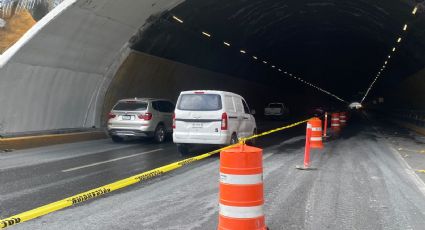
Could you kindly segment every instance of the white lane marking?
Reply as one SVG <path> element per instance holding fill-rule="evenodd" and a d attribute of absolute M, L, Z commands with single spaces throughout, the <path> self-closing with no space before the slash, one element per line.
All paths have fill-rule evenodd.
<path fill-rule="evenodd" d="M 61 171 L 63 172 L 68 172 L 77 170 L 90 167 L 99 165 L 125 159 L 129 158 L 134 157 L 145 154 L 160 151 L 165 149 L 159 148 L 161 149 L 157 149 L 145 152 L 134 154 L 126 156 L 113 159 L 105 161 L 103 161 L 86 165 L 81 166 L 68 169 L 64 170 Z"/>
<path fill-rule="evenodd" d="M 412 181 L 422 193 L 425 197 L 425 183 L 416 173 L 413 169 L 407 162 L 400 154 L 396 149 L 389 145 L 389 148 L 393 151 L 391 151 L 395 157 L 401 164 L 405 166 L 405 170 L 406 172 L 410 177 L 410 178 Z"/>
<path fill-rule="evenodd" d="M 263 160 L 265 160 L 274 154 L 275 153 L 268 153 L 263 156 Z"/>
<path fill-rule="evenodd" d="M 386 144 L 391 151 L 391 152 L 396 159 L 400 164 L 405 166 L 405 170 L 407 175 L 409 175 L 411 180 L 417 187 L 421 193 L 425 196 L 425 183 L 416 173 L 413 169 L 404 158 L 400 155 L 401 153 L 396 150 L 388 141 L 384 139 L 383 141 L 387 143 Z M 373 129 L 379 134 L 381 134 L 381 137 L 385 137 L 385 136 L 376 126 L 372 126 Z"/>

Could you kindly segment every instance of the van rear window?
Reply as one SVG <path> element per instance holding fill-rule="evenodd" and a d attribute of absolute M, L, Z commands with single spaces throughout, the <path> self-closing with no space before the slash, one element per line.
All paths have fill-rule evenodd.
<path fill-rule="evenodd" d="M 112 109 L 114 110 L 131 111 L 143 111 L 147 109 L 148 104 L 147 102 L 131 101 L 122 101 L 115 105 L 116 106 Z"/>
<path fill-rule="evenodd" d="M 201 111 L 212 111 L 221 110 L 222 108 L 221 96 L 217 94 L 184 94 L 182 95 L 181 95 L 179 103 L 177 108 L 180 110 Z"/>

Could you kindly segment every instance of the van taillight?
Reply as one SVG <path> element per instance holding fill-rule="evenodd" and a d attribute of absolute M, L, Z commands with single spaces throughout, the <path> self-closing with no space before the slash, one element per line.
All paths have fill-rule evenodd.
<path fill-rule="evenodd" d="M 176 127 L 176 122 L 175 113 L 173 113 L 172 120 L 172 128 L 175 129 Z"/>
<path fill-rule="evenodd" d="M 146 113 L 138 115 L 138 118 L 144 120 L 151 120 L 152 118 L 152 113 Z"/>
<path fill-rule="evenodd" d="M 111 112 L 109 113 L 108 114 L 108 119 L 111 119 L 116 117 L 116 115 Z"/>
<path fill-rule="evenodd" d="M 228 118 L 227 113 L 222 113 L 221 124 L 221 130 L 227 130 L 228 128 Z"/>

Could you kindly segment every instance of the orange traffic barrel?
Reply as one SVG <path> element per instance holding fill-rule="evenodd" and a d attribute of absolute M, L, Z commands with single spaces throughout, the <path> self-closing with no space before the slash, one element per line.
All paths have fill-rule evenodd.
<path fill-rule="evenodd" d="M 345 127 L 347 122 L 347 113 L 345 112 L 341 112 L 339 117 L 340 119 L 340 123 L 341 127 Z"/>
<path fill-rule="evenodd" d="M 338 113 L 332 113 L 331 118 L 331 129 L 335 132 L 339 132 L 341 128 L 340 125 L 340 114 Z"/>
<path fill-rule="evenodd" d="M 218 230 L 263 230 L 267 229 L 263 209 L 264 201 L 263 180 L 262 149 L 244 145 L 240 145 L 229 149 L 223 150 L 220 155 L 220 174 L 219 197 L 219 217 Z"/>
<path fill-rule="evenodd" d="M 312 148 L 323 148 L 322 135 L 322 122 L 319 118 L 315 117 L 316 118 L 312 118 L 308 121 L 308 125 L 312 126 L 311 127 L 311 131 L 310 146 Z"/>

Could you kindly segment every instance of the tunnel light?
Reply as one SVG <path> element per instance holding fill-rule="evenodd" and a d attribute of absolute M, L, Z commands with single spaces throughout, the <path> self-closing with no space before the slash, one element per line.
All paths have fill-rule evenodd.
<path fill-rule="evenodd" d="M 223 44 L 229 47 L 231 46 L 230 43 L 226 42 L 223 42 Z"/>
<path fill-rule="evenodd" d="M 397 40 L 397 43 L 400 43 L 402 39 L 400 36 Z"/>
<path fill-rule="evenodd" d="M 264 64 L 267 64 L 267 61 L 263 61 Z"/>
<path fill-rule="evenodd" d="M 270 66 L 273 68 L 275 68 L 275 65 Z"/>
<path fill-rule="evenodd" d="M 240 53 L 246 54 L 246 51 L 244 50 L 240 50 Z"/>
<path fill-rule="evenodd" d="M 415 6 L 412 12 L 412 13 L 414 16 L 417 12 L 418 8 L 419 7 Z"/>
<path fill-rule="evenodd" d="M 279 68 L 278 71 L 281 72 L 283 71 Z"/>
<path fill-rule="evenodd" d="M 184 21 L 179 18 L 175 16 L 172 16 L 173 19 L 180 23 L 184 23 L 182 22 Z"/>
<path fill-rule="evenodd" d="M 391 55 L 388 55 L 388 59 L 391 59 Z"/>
<path fill-rule="evenodd" d="M 253 59 L 257 60 L 258 58 L 256 56 L 252 56 L 253 58 Z"/>
<path fill-rule="evenodd" d="M 286 71 L 283 73 L 287 75 L 289 73 Z"/>
<path fill-rule="evenodd" d="M 392 52 L 395 52 L 396 51 L 396 47 L 393 47 Z"/>
<path fill-rule="evenodd" d="M 407 26 L 409 25 L 405 24 L 403 28 L 403 31 L 406 31 L 407 30 Z"/>
<path fill-rule="evenodd" d="M 202 32 L 202 33 L 204 36 L 211 37 L 211 34 L 210 34 L 206 32 Z"/>

